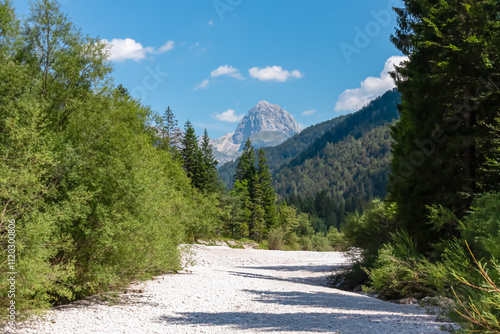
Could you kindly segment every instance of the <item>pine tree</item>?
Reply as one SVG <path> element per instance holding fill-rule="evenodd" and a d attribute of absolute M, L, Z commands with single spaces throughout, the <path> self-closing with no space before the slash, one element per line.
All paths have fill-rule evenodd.
<path fill-rule="evenodd" d="M 249 138 L 247 138 L 244 148 L 243 152 L 239 160 L 235 170 L 234 180 L 237 181 L 247 180 L 249 183 L 249 187 L 252 193 L 252 185 L 255 173 L 256 173 L 255 164 L 255 151 L 253 146 Z"/>
<path fill-rule="evenodd" d="M 194 187 L 201 189 L 203 188 L 203 166 L 202 164 L 203 156 L 200 149 L 198 145 L 198 139 L 195 133 L 195 130 L 190 121 L 188 120 L 185 125 L 185 130 L 184 135 L 182 139 L 182 144 L 181 155 L 183 162 L 183 166 Z"/>
<path fill-rule="evenodd" d="M 266 223 L 265 218 L 266 212 L 264 208 L 263 193 L 260 182 L 259 175 L 255 173 L 253 182 L 254 186 L 253 192 L 254 191 L 252 203 L 252 214 L 251 225 L 249 225 L 250 232 L 253 239 L 259 242 L 264 238 L 266 227 Z"/>
<path fill-rule="evenodd" d="M 181 141 L 182 133 L 180 129 L 177 125 L 178 125 L 178 121 L 176 120 L 172 110 L 169 105 L 162 116 L 163 124 L 162 133 L 163 137 L 168 141 L 168 145 L 174 149 L 176 149 Z"/>
<path fill-rule="evenodd" d="M 218 163 L 213 153 L 213 147 L 210 141 L 207 130 L 206 128 L 202 137 L 201 149 L 203 166 L 203 188 L 205 191 L 213 193 L 220 189 L 219 183 L 219 179 L 217 169 L 217 165 Z"/>
<path fill-rule="evenodd" d="M 275 226 L 277 217 L 276 216 L 276 194 L 274 189 L 272 185 L 272 179 L 270 171 L 269 166 L 266 159 L 264 150 L 261 147 L 258 152 L 258 159 L 257 174 L 259 177 L 259 181 L 262 194 L 262 206 L 265 212 L 264 218 L 266 225 L 266 229 L 269 230 Z"/>
<path fill-rule="evenodd" d="M 401 120 L 393 129 L 393 148 L 392 173 L 390 185 L 390 199 L 398 204 L 400 219 L 421 248 L 425 249 L 434 241 L 456 235 L 456 228 L 433 231 L 426 225 L 427 206 L 442 205 L 450 210 L 460 218 L 468 211 L 475 193 L 498 189 L 500 183 L 497 175 L 484 171 L 482 167 L 493 148 L 489 139 L 491 126 L 500 105 L 500 91 L 498 85 L 500 81 L 500 27 L 498 19 L 500 6 L 496 0 L 475 1 L 467 0 L 456 0 L 449 2 L 439 2 L 428 0 L 404 0 L 405 7 L 397 10 L 399 27 L 392 39 L 394 43 L 410 59 L 394 73 L 398 89 L 402 93 Z"/>
<path fill-rule="evenodd" d="M 234 182 L 233 190 L 240 200 L 240 204 L 238 204 L 242 207 L 241 216 L 237 219 L 242 222 L 240 229 L 240 235 L 247 237 L 251 237 L 251 232 L 250 227 L 253 223 L 253 205 L 250 196 L 249 188 L 247 180 L 238 181 L 238 180 Z"/>

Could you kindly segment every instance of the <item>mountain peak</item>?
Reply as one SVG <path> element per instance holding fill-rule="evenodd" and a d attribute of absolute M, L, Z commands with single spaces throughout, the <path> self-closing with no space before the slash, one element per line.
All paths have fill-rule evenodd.
<path fill-rule="evenodd" d="M 257 107 L 266 106 L 270 106 L 272 105 L 268 102 L 263 100 L 259 102 L 256 106 Z"/>
<path fill-rule="evenodd" d="M 262 100 L 248 112 L 238 125 L 234 134 L 228 134 L 214 141 L 214 148 L 219 152 L 231 156 L 239 155 L 238 151 L 242 149 L 247 138 L 251 138 L 253 144 L 257 147 L 277 145 L 300 131 L 300 127 L 292 115 L 278 105 L 274 105 L 266 101 Z"/>
<path fill-rule="evenodd" d="M 285 139 L 301 131 L 300 128 L 292 115 L 278 105 L 273 105 L 266 101 L 260 101 L 257 105 L 250 110 L 248 114 L 242 119 L 237 128 L 233 137 L 233 141 L 238 144 L 238 143 L 243 144 L 246 139 L 262 131 L 280 133 Z"/>

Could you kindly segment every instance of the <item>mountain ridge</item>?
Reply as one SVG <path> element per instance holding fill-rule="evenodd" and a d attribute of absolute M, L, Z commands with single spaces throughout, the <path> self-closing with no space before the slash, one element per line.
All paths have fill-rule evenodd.
<path fill-rule="evenodd" d="M 219 138 L 212 141 L 216 158 L 221 165 L 240 156 L 246 139 L 250 137 L 257 147 L 265 147 L 277 145 L 281 143 L 301 130 L 298 124 L 292 115 L 278 105 L 272 104 L 266 101 L 260 101 L 256 106 L 252 107 L 239 123 L 234 133 L 228 133 Z"/>

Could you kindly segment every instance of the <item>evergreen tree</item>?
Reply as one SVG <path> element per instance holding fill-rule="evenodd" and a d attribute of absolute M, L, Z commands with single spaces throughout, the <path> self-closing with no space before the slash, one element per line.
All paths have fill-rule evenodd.
<path fill-rule="evenodd" d="M 275 226 L 276 222 L 276 194 L 274 189 L 272 185 L 272 179 L 270 171 L 269 166 L 266 159 L 264 150 L 261 147 L 258 152 L 258 160 L 257 173 L 259 180 L 260 190 L 262 194 L 262 206 L 265 212 L 264 218 L 266 225 L 266 229 L 269 230 Z"/>
<path fill-rule="evenodd" d="M 240 229 L 240 235 L 247 237 L 251 237 L 250 227 L 253 222 L 253 215 L 252 211 L 253 209 L 253 205 L 250 196 L 249 188 L 247 179 L 241 181 L 237 180 L 234 184 L 233 191 L 239 196 L 240 200 L 240 205 L 242 208 L 241 215 L 238 220 L 242 222 Z"/>
<path fill-rule="evenodd" d="M 500 90 L 498 86 L 500 79 L 500 27 L 498 18 L 500 6 L 497 0 L 474 1 L 470 0 L 457 0 L 445 2 L 426 0 L 404 0 L 405 7 L 397 10 L 399 27 L 392 39 L 394 43 L 410 59 L 394 73 L 398 89 L 402 93 L 401 120 L 393 129 L 393 148 L 392 173 L 390 187 L 390 199 L 398 204 L 400 218 L 421 249 L 428 248 L 432 242 L 456 235 L 456 228 L 442 228 L 434 232 L 426 225 L 428 206 L 441 205 L 449 209 L 460 218 L 468 211 L 475 192 L 498 190 L 500 183 L 498 176 L 481 168 L 494 147 L 489 139 L 491 126 L 498 112 L 500 101 Z"/>
<path fill-rule="evenodd" d="M 203 165 L 203 189 L 208 192 L 215 192 L 220 189 L 219 183 L 219 179 L 217 169 L 217 165 L 218 163 L 213 153 L 213 147 L 210 141 L 207 130 L 206 128 L 202 137 L 201 149 Z"/>
<path fill-rule="evenodd" d="M 162 116 L 163 125 L 162 130 L 162 135 L 165 140 L 168 141 L 168 145 L 174 149 L 178 147 L 182 136 L 182 132 L 178 126 L 178 121 L 176 120 L 172 110 L 169 105 Z"/>
<path fill-rule="evenodd" d="M 185 125 L 185 130 L 184 135 L 182 139 L 182 145 L 181 154 L 183 162 L 183 166 L 186 172 L 187 176 L 191 179 L 193 186 L 199 189 L 203 189 L 203 163 L 202 165 L 203 156 L 200 149 L 198 145 L 198 138 L 195 133 L 195 130 L 190 121 L 188 120 Z"/>
<path fill-rule="evenodd" d="M 253 239 L 259 242 L 264 238 L 266 227 L 266 222 L 265 220 L 266 212 L 264 208 L 263 193 L 258 173 L 257 175 L 255 173 L 253 182 L 254 186 L 253 192 L 254 191 L 252 203 L 252 214 L 251 225 L 249 225 L 250 232 Z"/>
<path fill-rule="evenodd" d="M 241 156 L 236 167 L 234 176 L 234 180 L 237 181 L 247 180 L 249 183 L 249 187 L 252 194 L 253 182 L 254 176 L 256 172 L 255 165 L 255 151 L 253 146 L 249 138 L 247 138 L 242 155 Z"/>

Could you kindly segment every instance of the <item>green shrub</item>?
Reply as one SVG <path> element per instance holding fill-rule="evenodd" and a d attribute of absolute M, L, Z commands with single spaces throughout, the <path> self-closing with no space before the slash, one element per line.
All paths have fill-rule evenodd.
<path fill-rule="evenodd" d="M 313 246 L 313 250 L 316 251 L 332 251 L 333 249 L 330 244 L 329 239 L 321 233 L 316 233 L 318 234 L 313 235 L 311 239 Z"/>
<path fill-rule="evenodd" d="M 305 251 L 314 251 L 313 244 L 310 237 L 308 236 L 301 236 L 299 240 L 300 246 L 301 244 L 301 249 Z"/>
<path fill-rule="evenodd" d="M 381 298 L 388 299 L 395 299 L 407 297 L 414 297 L 418 299 L 428 296 L 434 296 L 444 291 L 447 286 L 448 277 L 444 266 L 439 263 L 435 264 L 430 262 L 422 255 L 417 252 L 414 243 L 406 231 L 402 231 L 392 235 L 393 240 L 392 243 L 384 245 L 379 252 L 374 268 L 368 271 L 369 273 L 371 285 L 370 289 L 374 292 L 380 294 Z"/>
<path fill-rule="evenodd" d="M 391 241 L 390 234 L 397 231 L 396 213 L 397 209 L 395 204 L 383 202 L 379 200 L 375 200 L 371 204 L 369 208 L 365 211 L 363 215 L 356 214 L 352 214 L 348 216 L 346 223 L 342 228 L 347 244 L 351 247 L 362 248 L 363 262 L 366 267 L 371 267 L 378 255 L 379 249 L 385 244 Z"/>
<path fill-rule="evenodd" d="M 334 250 L 339 251 L 346 251 L 348 248 L 348 244 L 345 237 L 344 233 L 337 231 L 339 230 L 335 227 L 331 227 L 327 235 L 328 241 L 330 245 Z"/>
<path fill-rule="evenodd" d="M 453 290 L 454 294 L 459 306 L 456 311 L 460 317 L 453 319 L 461 323 L 463 329 L 468 332 L 500 333 L 500 283 L 500 265 L 497 260 L 493 259 L 489 264 L 485 261 L 481 261 L 476 259 L 470 248 L 467 248 L 474 262 L 476 275 L 465 276 L 452 270 L 452 274 L 461 285 Z"/>
<path fill-rule="evenodd" d="M 480 258 L 493 258 L 500 259 L 500 193 L 488 193 L 477 198 L 473 203 L 471 212 L 464 218 L 459 227 L 461 234 L 461 239 L 466 240 L 469 244 L 474 254 Z"/>
<path fill-rule="evenodd" d="M 283 239 L 284 235 L 283 231 L 279 228 L 274 228 L 276 229 L 271 229 L 268 234 L 268 249 L 271 250 L 282 250 L 284 245 Z"/>

